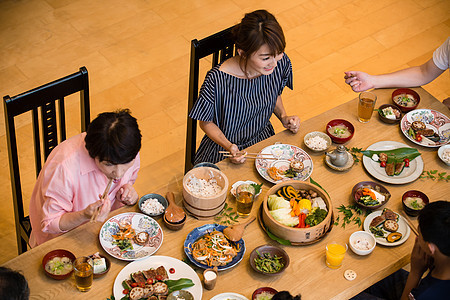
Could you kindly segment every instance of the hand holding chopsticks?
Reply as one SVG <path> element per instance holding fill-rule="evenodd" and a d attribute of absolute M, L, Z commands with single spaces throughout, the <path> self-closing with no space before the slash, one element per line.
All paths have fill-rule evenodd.
<path fill-rule="evenodd" d="M 246 158 L 255 159 L 259 158 L 260 159 L 271 159 L 275 160 L 279 158 L 274 157 L 274 155 L 270 153 L 254 153 L 242 151 L 235 153 L 238 155 L 242 155 L 246 157 Z M 220 151 L 218 152 L 224 154 L 224 157 L 235 157 L 228 151 Z"/>
<path fill-rule="evenodd" d="M 99 214 L 102 208 L 103 204 L 102 204 L 95 210 L 91 217 L 90 222 L 96 222 Z M 109 192 L 111 185 L 113 181 L 113 179 L 109 179 L 109 181 L 102 195 L 100 200 L 104 200 L 107 196 Z"/>

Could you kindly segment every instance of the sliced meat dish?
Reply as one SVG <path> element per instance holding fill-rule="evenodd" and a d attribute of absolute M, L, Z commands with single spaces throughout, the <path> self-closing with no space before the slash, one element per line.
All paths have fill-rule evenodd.
<path fill-rule="evenodd" d="M 382 215 L 375 217 L 372 221 L 371 220 L 370 227 L 376 227 L 383 223 L 386 220 L 384 216 Z"/>
<path fill-rule="evenodd" d="M 399 218 L 398 214 L 387 208 L 386 207 L 383 211 L 382 215 L 384 215 L 385 219 L 389 220 L 393 220 L 397 222 Z"/>
<path fill-rule="evenodd" d="M 395 163 L 391 162 L 393 163 L 387 163 L 385 169 L 387 175 L 389 176 L 393 176 L 395 172 Z"/>
<path fill-rule="evenodd" d="M 156 270 L 154 269 L 148 269 L 150 270 L 143 271 L 143 273 L 146 279 L 151 279 L 155 281 L 156 279 Z"/>
<path fill-rule="evenodd" d="M 140 272 L 138 272 L 131 274 L 131 276 L 135 282 L 139 283 L 144 282 L 142 283 L 146 283 L 146 280 L 142 272 L 138 271 Z"/>
<path fill-rule="evenodd" d="M 158 275 L 162 276 L 162 279 L 163 281 L 169 279 L 166 269 L 162 266 L 161 266 L 156 269 L 156 275 Z"/>
<path fill-rule="evenodd" d="M 405 166 L 405 162 L 403 161 L 401 162 L 399 162 L 395 164 L 395 173 L 393 174 L 397 175 L 401 174 L 401 173 L 403 170 Z"/>

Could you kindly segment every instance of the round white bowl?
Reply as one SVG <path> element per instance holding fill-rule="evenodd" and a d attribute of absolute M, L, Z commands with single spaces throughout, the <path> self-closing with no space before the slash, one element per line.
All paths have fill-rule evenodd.
<path fill-rule="evenodd" d="M 442 162 L 443 161 L 446 165 L 450 166 L 450 161 L 448 161 L 448 162 L 443 159 L 443 153 L 445 149 L 450 149 L 450 144 L 445 145 L 441 146 L 438 150 L 438 155 Z"/>
<path fill-rule="evenodd" d="M 238 186 L 245 183 L 248 184 L 259 184 L 255 182 L 250 180 L 246 180 L 248 181 L 238 181 L 232 184 L 231 190 L 230 191 L 232 195 L 236 197 L 236 190 Z M 262 187 L 258 194 L 255 195 L 255 199 L 257 197 L 261 194 L 262 190 Z"/>
<path fill-rule="evenodd" d="M 367 255 L 371 253 L 374 249 L 376 245 L 376 241 L 374 236 L 370 233 L 365 231 L 356 231 L 350 236 L 349 241 L 349 245 L 352 251 L 357 254 L 360 255 Z M 370 249 L 368 250 L 364 250 L 356 249 L 354 245 L 355 241 L 360 238 L 364 238 L 368 241 L 370 245 Z"/>
<path fill-rule="evenodd" d="M 325 133 L 317 131 L 316 131 L 308 133 L 304 137 L 304 143 L 307 148 L 315 152 L 320 152 L 325 151 L 331 146 L 332 142 L 331 138 Z M 307 141 L 311 138 L 315 137 L 318 136 L 322 138 L 326 141 L 327 145 L 326 148 L 322 149 L 315 149 L 307 145 L 306 141 Z"/>

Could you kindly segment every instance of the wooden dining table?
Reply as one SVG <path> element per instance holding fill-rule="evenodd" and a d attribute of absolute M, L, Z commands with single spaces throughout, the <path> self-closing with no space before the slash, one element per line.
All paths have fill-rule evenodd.
<path fill-rule="evenodd" d="M 386 124 L 379 119 L 375 111 L 369 123 L 360 123 L 357 119 L 357 98 L 303 122 L 297 135 L 285 130 L 245 150 L 252 152 L 260 152 L 264 147 L 277 143 L 291 144 L 302 148 L 311 156 L 313 163 L 312 179 L 319 184 L 330 195 L 334 217 L 340 216 L 339 225 L 334 225 L 331 230 L 324 238 L 313 244 L 305 246 L 282 245 L 271 239 L 262 228 L 259 221 L 253 223 L 248 226 L 243 237 L 246 248 L 242 261 L 232 268 L 219 272 L 218 281 L 213 290 L 203 289 L 202 299 L 209 299 L 218 294 L 228 292 L 238 293 L 250 299 L 254 290 L 261 287 L 271 287 L 279 291 L 288 290 L 292 295 L 301 294 L 303 299 L 347 299 L 408 264 L 415 237 L 412 232 L 405 243 L 397 246 L 386 246 L 378 245 L 370 255 L 360 257 L 348 249 L 342 265 L 339 269 L 329 269 L 325 263 L 325 245 L 331 241 L 348 242 L 350 234 L 363 228 L 352 222 L 343 228 L 340 214 L 337 208 L 342 205 L 355 204 L 351 198 L 352 187 L 357 183 L 363 181 L 374 181 L 386 187 L 392 196 L 385 206 L 397 212 L 403 211 L 401 200 L 403 193 L 409 190 L 419 190 L 425 193 L 431 201 L 448 199 L 449 185 L 445 180 L 421 178 L 409 183 L 401 184 L 392 184 L 379 181 L 371 176 L 365 169 L 361 161 L 354 164 L 351 169 L 343 172 L 331 169 L 324 162 L 324 153 L 311 152 L 304 144 L 303 139 L 306 134 L 313 131 L 325 131 L 326 124 L 333 119 L 344 119 L 350 121 L 355 127 L 355 135 L 345 146 L 349 148 L 355 147 L 365 149 L 376 142 L 385 141 L 397 141 L 419 150 L 424 163 L 424 171 L 450 172 L 449 168 L 437 157 L 437 148 L 428 148 L 417 145 L 408 140 L 401 131 L 398 124 Z M 106 299 L 112 295 L 114 281 L 120 270 L 129 263 L 109 256 L 111 261 L 111 269 L 105 276 L 94 280 L 92 289 L 86 293 L 79 292 L 76 288 L 73 276 L 65 280 L 57 281 L 46 276 L 42 267 L 42 259 L 45 254 L 54 249 L 67 249 L 77 256 L 83 256 L 98 252 L 108 255 L 102 248 L 99 241 L 99 233 L 102 223 L 88 223 L 32 249 L 2 265 L 23 272 L 28 281 L 31 292 L 31 299 Z M 290 258 L 290 264 L 282 274 L 269 276 L 256 273 L 251 267 L 249 261 L 250 252 L 255 248 L 265 244 L 276 245 L 286 251 Z M 215 223 L 214 219 L 200 220 L 188 216 L 185 226 L 180 231 L 172 231 L 166 228 L 160 217 L 157 221 L 163 229 L 164 238 L 161 246 L 155 254 L 185 260 L 183 245 L 187 235 L 195 228 L 208 223 Z M 247 159 L 246 163 L 237 165 L 225 160 L 216 165 L 227 175 L 230 185 L 239 180 L 252 180 L 259 183 L 263 183 L 261 195 L 255 200 L 251 214 L 257 216 L 262 202 L 272 184 L 258 174 L 253 159 Z M 141 176 L 135 184 L 139 194 L 154 193 L 164 195 L 169 191 L 174 191 L 177 204 L 182 204 L 182 178 L 177 178 L 167 185 L 156 190 L 148 190 L 149 183 Z M 430 108 L 450 117 L 449 109 L 421 87 L 413 89 L 419 94 L 421 99 L 418 108 Z M 376 106 L 387 103 L 392 103 L 391 96 L 393 89 L 379 89 L 374 91 L 378 98 Z M 136 205 L 132 207 L 124 207 L 111 212 L 110 216 L 126 212 L 136 212 L 140 210 Z M 355 280 L 349 281 L 344 278 L 344 271 L 350 269 L 358 274 Z M 234 197 L 228 191 L 227 204 L 235 210 L 236 205 Z M 194 268 L 202 281 L 202 269 Z M 411 218 L 413 226 L 417 226 L 417 218 Z M 244 221 L 245 217 L 237 220 Z M 337 145 L 333 144 L 331 150 Z"/>

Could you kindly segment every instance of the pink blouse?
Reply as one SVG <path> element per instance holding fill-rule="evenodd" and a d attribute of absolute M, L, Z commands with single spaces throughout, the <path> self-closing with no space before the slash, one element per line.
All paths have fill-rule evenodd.
<path fill-rule="evenodd" d="M 30 201 L 29 213 L 32 227 L 30 246 L 34 247 L 47 241 L 65 232 L 59 229 L 59 222 L 62 215 L 68 212 L 73 212 L 82 210 L 99 199 L 99 194 L 103 193 L 108 183 L 108 179 L 105 174 L 100 171 L 96 165 L 94 159 L 89 156 L 84 139 L 87 133 L 81 133 L 61 143 L 51 152 L 38 177 Z M 132 165 L 118 182 L 113 182 L 108 195 L 112 203 L 111 211 L 124 205 L 119 201 L 115 199 L 116 193 L 125 183 L 134 184 L 140 165 L 140 158 L 138 154 Z"/>

